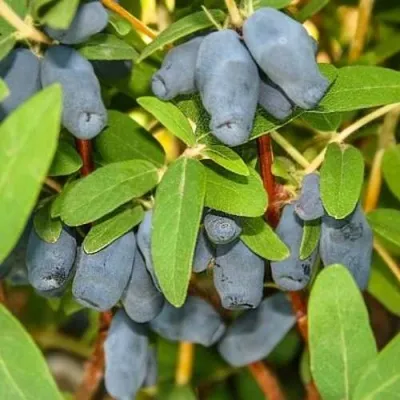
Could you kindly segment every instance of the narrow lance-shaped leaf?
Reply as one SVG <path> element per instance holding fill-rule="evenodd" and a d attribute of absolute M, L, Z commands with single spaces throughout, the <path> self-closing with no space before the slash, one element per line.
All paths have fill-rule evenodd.
<path fill-rule="evenodd" d="M 330 0 L 310 0 L 295 16 L 298 21 L 303 22 L 305 21 L 317 13 L 324 7 L 328 4 Z"/>
<path fill-rule="evenodd" d="M 354 389 L 367 364 L 375 358 L 377 354 L 376 343 L 369 322 L 368 313 L 362 297 L 351 275 L 346 268 L 340 265 L 333 265 L 327 267 L 319 274 L 311 292 L 308 317 L 309 325 L 309 343 L 312 375 L 323 400 L 348 400 L 353 399 Z"/>
<path fill-rule="evenodd" d="M 5 83 L 3 79 L 0 79 L 0 101 L 4 100 L 9 94 L 9 90 L 6 83 Z"/>
<path fill-rule="evenodd" d="M 337 219 L 343 219 L 353 211 L 359 199 L 364 176 L 364 163 L 360 151 L 353 147 L 333 143 L 328 146 L 324 162 L 321 169 L 321 179 L 320 183 L 321 189 L 321 198 L 328 214 Z"/>
<path fill-rule="evenodd" d="M 354 396 L 354 400 L 370 400 L 395 399 L 400 394 L 400 375 L 399 370 L 400 348 L 400 334 L 397 335 L 381 352 L 378 356 L 366 369 L 359 381 L 355 390 Z"/>
<path fill-rule="evenodd" d="M 83 241 L 83 245 L 86 253 L 94 253 L 104 248 L 132 229 L 141 222 L 144 216 L 143 208 L 139 205 L 132 207 L 130 207 L 113 215 L 108 216 L 93 225 L 88 234 Z"/>
<path fill-rule="evenodd" d="M 225 170 L 209 162 L 205 162 L 206 168 L 207 185 L 205 203 L 206 206 L 216 210 L 225 212 L 229 214 L 247 217 L 257 217 L 263 215 L 268 205 L 268 198 L 260 177 L 254 169 L 249 168 L 250 176 L 241 176 Z"/>
<path fill-rule="evenodd" d="M 156 274 L 163 292 L 168 301 L 176 307 L 182 306 L 185 300 L 192 268 L 192 263 L 204 202 L 206 179 L 203 165 L 198 160 L 181 157 L 169 167 L 157 189 L 153 219 L 152 241 L 152 254 Z"/>
<path fill-rule="evenodd" d="M 40 351 L 29 335 L 14 316 L 2 305 L 0 305 L 0 372 L 0 399 L 24 400 L 36 398 L 39 399 L 48 399 L 61 400 L 63 398 L 58 390 L 44 358 Z"/>
<path fill-rule="evenodd" d="M 202 152 L 202 154 L 209 158 L 217 164 L 221 166 L 227 170 L 240 175 L 248 176 L 249 172 L 248 168 L 244 162 L 241 158 L 236 152 L 229 148 L 225 146 L 219 145 L 206 146 Z"/>
<path fill-rule="evenodd" d="M 382 170 L 384 178 L 389 188 L 394 195 L 400 200 L 400 182 L 398 174 L 400 170 L 400 144 L 387 149 L 384 153 L 382 161 Z"/>
<path fill-rule="evenodd" d="M 15 245 L 35 204 L 48 169 L 56 149 L 60 123 L 62 99 L 60 85 L 53 85 L 34 96 L 18 108 L 0 125 L 0 238 L 0 262 L 5 258 Z"/>
<path fill-rule="evenodd" d="M 311 256 L 311 255 L 318 245 L 320 237 L 321 226 L 321 222 L 319 219 L 314 221 L 304 222 L 303 233 L 300 249 L 300 259 L 304 260 L 305 259 Z"/>
<path fill-rule="evenodd" d="M 286 259 L 290 254 L 289 250 L 285 244 L 280 239 L 269 225 L 264 221 L 262 217 L 256 218 L 241 218 L 242 230 L 241 239 L 251 250 L 267 260 L 276 261 L 280 261 Z"/>
<path fill-rule="evenodd" d="M 45 23 L 53 28 L 60 29 L 67 29 L 70 25 L 75 15 L 77 8 L 79 4 L 79 0 L 60 0 L 56 1 L 52 0 L 36 0 L 30 2 L 31 8 L 31 14 L 43 24 Z"/>
<path fill-rule="evenodd" d="M 204 11 L 201 11 L 187 16 L 175 22 L 157 36 L 143 51 L 138 60 L 139 63 L 158 50 L 169 44 L 173 43 L 175 41 L 191 34 L 208 28 L 213 26 L 213 24 Z M 220 10 L 208 10 L 216 22 L 222 22 L 225 18 L 225 13 Z"/>
<path fill-rule="evenodd" d="M 35 214 L 34 219 L 34 227 L 39 237 L 43 240 L 49 243 L 55 243 L 60 236 L 62 229 L 62 224 L 59 218 L 52 218 L 51 213 L 52 201 L 47 201 L 45 205 L 38 210 Z"/>
<path fill-rule="evenodd" d="M 126 114 L 113 110 L 108 110 L 108 123 L 106 128 L 95 139 L 95 148 L 106 162 L 113 162 L 137 159 L 147 160 L 157 166 L 162 166 L 165 161 L 165 154 L 163 148 L 153 136 Z"/>
<path fill-rule="evenodd" d="M 400 248 L 400 211 L 395 209 L 385 209 L 381 208 L 368 213 L 367 218 L 374 232 L 389 242 Z"/>
<path fill-rule="evenodd" d="M 176 106 L 169 102 L 165 102 L 160 100 L 155 97 L 142 97 L 136 100 L 144 109 L 150 113 L 174 135 L 184 142 L 186 145 L 191 146 L 195 145 L 196 139 L 190 124 L 184 114 Z"/>
<path fill-rule="evenodd" d="M 154 188 L 158 180 L 158 172 L 155 166 L 143 160 L 131 160 L 110 164 L 97 170 L 93 173 L 77 182 L 65 195 L 62 205 L 61 217 L 67 225 L 74 226 L 85 224 L 96 220 L 111 212 L 123 204 L 134 198 L 139 197 Z"/>
<path fill-rule="evenodd" d="M 77 151 L 71 144 L 64 140 L 61 140 L 58 145 L 58 147 L 48 174 L 50 176 L 60 176 L 69 175 L 73 173 L 78 171 L 82 166 L 82 161 Z"/>

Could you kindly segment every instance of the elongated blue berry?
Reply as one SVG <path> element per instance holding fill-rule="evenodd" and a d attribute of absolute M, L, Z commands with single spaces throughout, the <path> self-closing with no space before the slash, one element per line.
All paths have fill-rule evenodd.
<path fill-rule="evenodd" d="M 62 229 L 59 239 L 54 243 L 47 243 L 38 236 L 33 226 L 29 238 L 26 256 L 26 262 L 29 282 L 35 289 L 39 293 L 46 296 L 56 296 L 62 294 L 68 282 L 72 272 L 76 254 L 77 247 L 75 237 L 64 228 Z"/>
<path fill-rule="evenodd" d="M 120 299 L 129 281 L 131 275 L 136 249 L 136 240 L 133 232 L 128 232 L 105 248 L 93 254 L 87 254 L 82 247 L 78 254 L 76 265 L 76 273 L 73 281 L 72 292 L 76 300 L 81 304 L 87 307 L 100 311 L 104 311 L 112 308 Z"/>
<path fill-rule="evenodd" d="M 157 385 L 158 375 L 158 367 L 157 352 L 155 348 L 151 347 L 149 350 L 146 375 L 143 385 L 143 387 L 153 387 Z"/>
<path fill-rule="evenodd" d="M 7 115 L 41 89 L 40 76 L 40 60 L 29 50 L 20 48 L 11 51 L 0 63 L 0 76 L 6 83 L 10 93 L 0 104 L 0 121 L 4 119 Z"/>
<path fill-rule="evenodd" d="M 225 331 L 225 326 L 219 314 L 205 301 L 197 297 L 188 296 L 185 303 L 181 308 L 176 308 L 166 301 L 162 311 L 155 319 L 150 322 L 151 329 L 161 336 L 169 340 L 176 341 L 187 341 L 203 345 L 207 347 L 212 345 L 217 342 Z"/>
<path fill-rule="evenodd" d="M 41 81 L 43 86 L 47 86 L 55 83 L 60 83 L 63 90 L 63 106 L 62 123 L 74 136 L 80 139 L 91 139 L 101 132 L 107 122 L 107 113 L 101 97 L 100 86 L 92 66 L 89 61 L 84 58 L 75 50 L 66 46 L 53 46 L 46 51 L 42 64 L 41 73 Z"/>
<path fill-rule="evenodd" d="M 281 218 L 277 227 L 276 232 L 283 242 L 286 244 L 290 251 L 290 256 L 286 259 L 282 261 L 275 261 L 271 262 L 272 277 L 275 283 L 283 290 L 292 291 L 296 291 L 304 289 L 310 281 L 311 275 L 318 254 L 317 249 L 307 258 L 303 260 L 300 259 L 300 249 L 303 232 L 303 223 L 295 213 L 293 204 L 289 204 L 284 207 Z"/>
<path fill-rule="evenodd" d="M 193 272 L 198 273 L 205 271 L 215 258 L 215 249 L 209 241 L 206 232 L 203 226 L 199 231 L 195 251 L 193 262 Z"/>
<path fill-rule="evenodd" d="M 212 133 L 223 143 L 229 146 L 236 146 L 244 143 L 249 139 L 257 106 L 259 95 L 259 88 L 258 69 L 251 56 L 240 40 L 239 36 L 234 30 L 225 29 L 208 35 L 203 39 L 199 50 L 196 67 L 196 84 L 198 88 L 205 108 L 211 116 L 210 128 Z"/>
<path fill-rule="evenodd" d="M 312 173 L 304 176 L 300 195 L 294 204 L 295 211 L 300 218 L 305 221 L 310 221 L 322 217 L 325 213 L 320 195 L 319 175 L 315 173 Z"/>
<path fill-rule="evenodd" d="M 258 10 L 245 21 L 243 28 L 243 35 L 246 45 L 259 66 L 274 83 L 278 85 L 295 104 L 305 109 L 309 109 L 315 107 L 328 89 L 329 82 L 320 72 L 315 57 L 315 46 L 304 27 L 298 22 L 278 10 L 266 7 Z"/>
<path fill-rule="evenodd" d="M 341 221 L 328 216 L 322 217 L 322 224 L 320 244 L 320 253 L 323 264 L 327 266 L 334 264 L 342 264 L 350 271 L 361 290 L 366 290 L 368 283 L 370 274 L 373 245 L 373 234 L 360 205 L 358 205 L 353 213 Z"/>
<path fill-rule="evenodd" d="M 195 69 L 197 57 L 200 45 L 203 39 L 202 37 L 198 37 L 191 40 L 170 50 L 164 59 L 161 67 L 154 75 L 152 79 L 152 91 L 157 97 L 163 100 L 169 100 L 180 94 L 190 94 L 196 90 L 195 83 Z"/>
<path fill-rule="evenodd" d="M 216 262 L 213 272 L 214 285 L 221 299 L 222 306 L 227 309 L 248 309 L 255 308 L 260 304 L 263 294 L 263 282 L 265 269 L 264 260 L 250 250 L 240 239 L 227 245 L 221 245 L 217 246 L 217 253 Z"/>
<path fill-rule="evenodd" d="M 107 338 L 104 345 L 105 359 L 105 386 L 108 393 L 116 399 L 134 399 L 137 393 L 143 384 L 146 376 L 149 354 L 149 341 L 147 335 L 147 328 L 145 324 L 140 324 L 133 322 L 121 308 L 113 318 Z"/>
<path fill-rule="evenodd" d="M 79 6 L 73 19 L 70 25 L 67 29 L 55 29 L 47 26 L 44 30 L 51 38 L 57 40 L 63 44 L 78 44 L 84 42 L 93 35 L 102 31 L 107 26 L 108 20 L 108 14 L 100 1 L 91 1 L 93 2 L 84 3 Z"/>
<path fill-rule="evenodd" d="M 122 297 L 122 302 L 126 312 L 133 321 L 141 323 L 150 321 L 156 317 L 161 311 L 164 304 L 164 297 L 156 288 L 151 277 L 146 268 L 145 263 L 141 254 L 137 252 L 133 266 L 133 270 L 127 287 Z"/>

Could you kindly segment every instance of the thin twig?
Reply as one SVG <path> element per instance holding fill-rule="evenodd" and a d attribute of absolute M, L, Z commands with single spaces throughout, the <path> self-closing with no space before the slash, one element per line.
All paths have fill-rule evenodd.
<path fill-rule="evenodd" d="M 28 39 L 38 42 L 47 44 L 51 44 L 52 40 L 48 38 L 45 34 L 28 24 L 19 17 L 14 11 L 4 0 L 0 0 L 0 16 L 2 17 L 12 26 L 18 31 L 21 38 Z"/>
<path fill-rule="evenodd" d="M 397 263 L 388 252 L 376 238 L 374 241 L 374 248 L 375 250 L 387 265 L 396 278 L 399 283 L 400 283 L 400 271 L 399 266 Z"/>
<path fill-rule="evenodd" d="M 113 0 L 101 0 L 102 4 L 106 7 L 113 11 L 129 22 L 134 28 L 136 30 L 142 33 L 148 37 L 152 39 L 156 38 L 158 35 L 149 28 L 141 21 L 137 18 L 131 14 L 120 5 Z"/>
<path fill-rule="evenodd" d="M 281 135 L 277 132 L 273 131 L 269 133 L 269 134 L 273 140 L 289 154 L 293 159 L 295 161 L 301 166 L 306 169 L 310 164 L 308 160 L 288 141 Z"/>
<path fill-rule="evenodd" d="M 385 150 L 383 149 L 378 149 L 375 154 L 372 164 L 368 185 L 365 198 L 364 207 L 364 211 L 367 213 L 375 209 L 378 203 L 380 192 L 381 192 L 382 178 L 381 168 L 382 160 Z"/>
<path fill-rule="evenodd" d="M 6 305 L 6 296 L 5 291 L 4 284 L 2 280 L 0 280 L 0 304 Z"/>
<path fill-rule="evenodd" d="M 369 26 L 370 26 L 370 21 L 372 10 L 374 4 L 374 0 L 360 0 L 358 10 L 358 15 L 356 31 L 350 47 L 349 58 L 349 62 L 353 62 L 357 60 L 361 55 L 363 51 Z"/>
<path fill-rule="evenodd" d="M 87 176 L 88 175 L 94 170 L 94 166 L 92 156 L 92 144 L 90 140 L 86 140 L 76 139 L 75 141 L 76 147 L 81 157 L 82 161 L 81 175 L 83 176 Z"/>
<path fill-rule="evenodd" d="M 183 342 L 185 341 L 179 343 L 178 358 L 178 362 L 176 370 L 176 374 L 175 379 L 176 385 L 183 386 L 189 384 L 192 376 L 194 357 L 194 350 L 195 348 L 193 343 L 189 342 Z"/>
<path fill-rule="evenodd" d="M 281 388 L 278 380 L 276 376 L 263 362 L 259 361 L 248 365 L 250 371 L 256 380 L 266 399 L 271 400 L 284 400 L 285 396 Z"/>
<path fill-rule="evenodd" d="M 235 0 L 225 0 L 225 3 L 228 10 L 231 22 L 234 27 L 239 28 L 243 25 L 243 19 L 238 8 L 236 3 Z"/>
<path fill-rule="evenodd" d="M 363 117 L 346 128 L 339 134 L 333 137 L 330 143 L 336 142 L 337 143 L 341 143 L 345 140 L 352 134 L 357 131 L 361 128 L 374 120 L 379 118 L 386 114 L 400 105 L 397 103 L 382 107 L 378 109 Z M 306 173 L 310 173 L 318 169 L 324 159 L 326 151 L 326 147 L 312 162 L 305 170 Z"/>
<path fill-rule="evenodd" d="M 61 185 L 53 179 L 48 177 L 45 180 L 45 185 L 49 187 L 55 191 L 55 192 L 60 193 L 62 190 L 62 185 Z"/>

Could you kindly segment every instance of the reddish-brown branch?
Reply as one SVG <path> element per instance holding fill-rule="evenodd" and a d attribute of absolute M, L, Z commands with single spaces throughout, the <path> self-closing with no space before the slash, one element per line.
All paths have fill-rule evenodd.
<path fill-rule="evenodd" d="M 6 305 L 6 296 L 3 282 L 0 279 L 0 304 Z"/>
<path fill-rule="evenodd" d="M 112 313 L 109 311 L 100 314 L 100 326 L 93 353 L 91 357 L 85 366 L 85 370 L 82 382 L 76 394 L 76 400 L 90 400 L 97 391 L 104 374 L 104 344 L 112 318 Z"/>
<path fill-rule="evenodd" d="M 271 400 L 284 400 L 285 396 L 280 387 L 279 382 L 277 378 L 273 372 L 261 361 L 247 365 L 250 371 L 257 382 L 264 395 L 266 399 Z"/>
<path fill-rule="evenodd" d="M 111 311 L 108 311 L 100 313 L 100 326 L 93 353 L 91 357 L 86 364 L 83 380 L 76 394 L 76 400 L 90 400 L 95 394 L 99 386 L 104 374 L 104 344 L 112 319 L 112 315 Z M 83 165 L 81 169 L 81 176 L 88 176 L 94 169 L 92 154 L 92 145 L 90 140 L 84 140 L 76 139 L 76 147 L 82 159 Z"/>
<path fill-rule="evenodd" d="M 92 158 L 92 144 L 90 140 L 84 140 L 76 139 L 75 144 L 76 142 L 76 147 L 82 159 L 83 165 L 81 169 L 81 174 L 82 176 L 86 176 L 91 173 L 94 169 L 93 159 Z"/>

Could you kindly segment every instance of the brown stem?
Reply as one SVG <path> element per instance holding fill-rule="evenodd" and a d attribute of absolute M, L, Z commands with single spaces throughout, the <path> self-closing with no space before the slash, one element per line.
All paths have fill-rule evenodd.
<path fill-rule="evenodd" d="M 0 304 L 6 305 L 6 296 L 4 286 L 4 284 L 2 280 L 0 280 Z"/>
<path fill-rule="evenodd" d="M 286 398 L 281 388 L 278 380 L 276 376 L 271 369 L 266 366 L 262 361 L 258 361 L 248 365 L 250 371 L 257 382 L 264 395 L 266 399 L 271 400 L 283 400 Z"/>
<path fill-rule="evenodd" d="M 185 341 L 179 343 L 178 361 L 175 380 L 177 385 L 182 386 L 189 384 L 192 376 L 193 367 L 194 353 L 195 348 L 193 343 L 189 342 L 183 342 Z"/>
<path fill-rule="evenodd" d="M 45 180 L 44 184 L 55 191 L 55 192 L 60 193 L 62 190 L 62 184 L 61 186 L 58 182 L 51 178 L 47 177 Z"/>
<path fill-rule="evenodd" d="M 93 353 L 92 355 L 86 364 L 83 380 L 76 394 L 76 400 L 90 400 L 95 394 L 104 375 L 104 352 L 103 347 L 108 331 L 112 319 L 112 315 L 111 311 L 108 311 L 100 313 L 100 326 Z M 76 147 L 81 157 L 83 164 L 81 171 L 81 176 L 86 176 L 94 170 L 94 166 L 92 156 L 92 145 L 90 140 L 86 140 L 76 139 Z"/>

